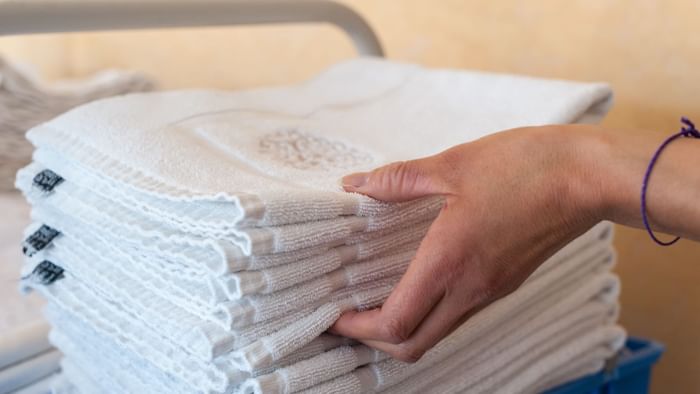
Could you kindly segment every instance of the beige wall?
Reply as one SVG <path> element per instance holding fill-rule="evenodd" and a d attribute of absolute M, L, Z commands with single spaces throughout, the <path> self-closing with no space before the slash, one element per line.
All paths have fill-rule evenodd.
<path fill-rule="evenodd" d="M 685 114 L 700 121 L 700 44 L 698 37 L 699 0 L 631 0 L 611 2 L 602 0 L 472 1 L 429 1 L 353 0 L 346 1 L 362 13 L 378 31 L 390 58 L 442 67 L 470 68 L 582 80 L 603 80 L 613 84 L 618 102 L 605 123 L 610 126 L 656 128 L 670 132 L 677 128 L 679 116 Z M 354 55 L 350 42 L 333 28 L 315 26 L 163 31 L 138 33 L 76 35 L 57 38 L 0 39 L 0 51 L 39 63 L 48 76 L 82 75 L 110 65 L 141 69 L 158 77 L 166 87 L 243 87 L 300 80 L 334 62 Z M 668 345 L 667 353 L 655 373 L 654 393 L 699 393 L 700 385 L 700 245 L 685 241 L 671 248 L 658 248 L 640 231 L 620 228 L 616 239 L 620 261 L 618 271 L 623 276 L 622 321 L 632 334 L 657 338 Z"/>

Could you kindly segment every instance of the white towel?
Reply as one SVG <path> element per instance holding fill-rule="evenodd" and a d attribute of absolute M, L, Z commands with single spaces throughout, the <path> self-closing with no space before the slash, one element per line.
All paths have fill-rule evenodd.
<path fill-rule="evenodd" d="M 175 309 L 172 305 L 155 313 L 149 313 L 148 309 L 138 308 L 139 305 L 157 307 L 161 302 L 153 302 L 154 298 L 147 290 L 133 288 L 133 296 L 142 297 L 141 301 L 132 299 L 131 302 L 121 302 L 121 308 L 134 311 L 132 315 L 125 315 L 129 324 L 115 325 L 125 339 L 125 332 L 131 332 L 130 338 L 135 342 L 145 329 L 144 325 L 133 325 L 138 321 L 142 321 L 144 316 L 149 316 L 145 323 L 151 323 L 152 329 L 159 330 L 160 335 L 169 334 L 174 341 L 181 340 L 182 348 L 175 348 L 163 342 L 164 339 L 156 340 L 152 338 L 147 341 L 158 346 L 139 350 L 145 353 L 152 352 L 156 363 L 167 358 L 169 353 L 159 356 L 161 349 L 170 349 L 181 356 L 189 352 L 194 352 L 204 357 L 208 354 L 221 354 L 235 346 L 236 341 L 228 334 L 203 327 L 194 319 L 184 314 L 172 315 Z M 338 304 L 333 303 L 309 316 L 305 316 L 314 309 L 300 310 L 301 314 L 290 314 L 276 327 L 290 326 L 285 333 L 275 333 L 271 338 L 261 338 L 253 344 L 258 347 L 269 340 L 273 346 L 267 347 L 263 346 L 265 359 L 259 364 L 242 365 L 242 368 L 250 371 L 266 367 L 276 360 L 292 353 L 292 348 L 312 339 L 330 325 L 336 318 Z M 51 286 L 52 290 L 62 289 L 67 295 L 57 300 L 67 302 L 71 299 L 85 304 L 87 308 L 99 309 L 104 314 L 108 310 L 97 306 L 104 302 L 94 296 L 103 293 L 110 285 L 109 277 L 94 275 L 92 279 L 93 290 L 82 290 L 78 293 L 72 294 L 83 287 L 79 283 L 62 280 Z M 580 250 L 580 244 L 587 245 L 593 240 L 602 238 L 604 243 L 609 243 L 610 225 L 603 223 L 592 230 L 578 241 L 573 243 L 551 259 L 537 272 L 544 272 L 555 263 L 560 263 L 561 258 L 577 250 L 568 266 L 575 267 L 586 260 L 587 256 L 596 256 L 596 247 L 587 252 Z M 270 331 L 270 327 L 256 326 L 254 331 L 249 331 L 244 340 L 238 343 L 245 343 Z M 186 333 L 198 325 L 202 328 L 201 337 Z M 231 359 L 247 352 L 254 352 L 257 347 L 250 347 L 233 354 Z M 109 315 L 104 324 L 115 324 L 119 319 L 115 316 Z M 303 324 L 312 324 L 316 331 L 308 331 Z M 124 279 L 111 279 L 112 283 L 123 283 Z M 85 267 L 96 269 L 87 259 Z M 320 324 L 316 316 L 324 317 Z M 74 252 L 81 250 L 81 247 L 74 250 L 66 249 Z M 270 355 L 270 350 L 277 352 Z M 110 310 L 115 313 L 113 305 Z M 107 282 L 99 281 L 107 278 Z M 172 326 L 179 323 L 181 326 Z"/>
<path fill-rule="evenodd" d="M 34 257 L 37 263 L 47 259 L 62 266 L 87 283 L 100 283 L 99 289 L 113 289 L 112 298 L 118 301 L 135 294 L 144 299 L 147 305 L 152 303 L 146 300 L 159 297 L 165 302 L 171 302 L 192 314 L 219 324 L 223 327 L 241 328 L 299 310 L 303 307 L 317 306 L 342 289 L 355 287 L 367 282 L 401 274 L 414 254 L 411 249 L 357 263 L 350 264 L 300 285 L 275 293 L 259 296 L 248 296 L 238 301 L 211 305 L 203 302 L 207 295 L 205 287 L 195 284 L 178 288 L 173 283 L 164 283 L 158 280 L 167 275 L 167 271 L 157 272 L 150 276 L 114 249 L 111 253 L 100 248 L 100 244 L 87 233 L 75 236 L 81 232 L 68 232 L 54 224 L 46 211 L 43 217 L 48 224 L 62 232 L 53 242 L 52 246 Z M 157 315 L 172 315 L 170 310 L 161 309 L 152 311 Z M 180 317 L 174 321 L 192 323 L 191 319 Z M 165 308 L 165 304 L 155 304 L 159 306 Z M 32 265 L 26 268 L 31 271 Z M 127 298 L 133 302 L 133 297 Z M 196 302 L 198 296 L 201 302 Z"/>
<path fill-rule="evenodd" d="M 412 203 L 406 211 L 397 214 L 368 217 L 349 216 L 311 222 L 270 227 L 233 228 L 227 233 L 189 235 L 173 227 L 165 226 L 159 222 L 142 217 L 120 203 L 105 199 L 87 189 L 82 189 L 65 181 L 55 187 L 49 196 L 42 192 L 32 193 L 31 172 L 40 172 L 36 165 L 18 174 L 17 186 L 23 190 L 33 204 L 38 203 L 36 195 L 48 198 L 49 202 L 78 217 L 92 223 L 107 223 L 108 228 L 118 227 L 123 228 L 122 232 L 138 239 L 154 238 L 169 242 L 192 245 L 212 243 L 210 239 L 231 244 L 228 248 L 239 248 L 242 255 L 279 253 L 292 251 L 341 241 L 355 233 L 388 231 L 435 217 L 442 204 L 441 199 L 437 198 L 422 199 Z M 203 235 L 208 238 L 202 240 Z"/>
<path fill-rule="evenodd" d="M 468 365 L 451 368 L 453 372 L 438 380 L 430 381 L 430 375 L 425 376 L 429 381 L 401 391 L 391 389 L 386 393 L 420 393 L 430 391 L 445 393 L 467 393 L 472 394 L 489 393 L 535 393 L 531 387 L 539 381 L 563 368 L 587 351 L 594 349 L 599 363 L 614 355 L 624 343 L 625 333 L 619 326 L 611 325 L 593 326 L 584 322 L 574 330 L 554 332 L 544 341 L 536 345 L 529 343 L 519 343 L 530 347 L 529 351 L 516 358 L 511 357 L 511 351 L 506 351 L 472 369 Z"/>
<path fill-rule="evenodd" d="M 80 282 L 77 286 L 84 287 L 107 301 L 118 304 L 125 310 L 139 316 L 143 322 L 159 331 L 194 354 L 206 359 L 220 355 L 233 348 L 241 346 L 260 336 L 269 334 L 306 315 L 325 302 L 329 302 L 338 297 L 346 297 L 350 294 L 374 287 L 376 283 L 381 283 L 384 275 L 389 273 L 389 267 L 377 264 L 378 271 L 373 273 L 357 270 L 357 276 L 351 270 L 346 278 L 358 280 L 356 284 L 329 294 L 326 300 L 319 299 L 315 302 L 288 309 L 286 315 L 268 322 L 252 322 L 230 331 L 214 324 L 215 315 L 207 316 L 210 320 L 203 319 L 188 309 L 184 309 L 173 303 L 169 299 L 153 292 L 153 288 L 125 275 L 131 267 L 123 263 L 125 271 L 116 270 L 109 267 L 99 268 L 94 265 L 100 262 L 99 256 L 85 252 L 87 245 L 75 244 L 75 248 L 66 247 L 63 241 L 68 240 L 68 235 L 63 235 L 56 242 L 57 246 L 37 255 L 36 259 L 37 263 L 46 259 L 63 267 Z M 314 287 L 305 292 L 299 291 L 299 297 L 306 293 L 308 298 L 317 295 L 313 293 Z M 391 283 L 395 282 L 397 278 L 393 276 Z"/>
<path fill-rule="evenodd" d="M 386 360 L 375 365 L 371 371 L 366 368 L 359 369 L 352 373 L 328 383 L 330 387 L 338 387 L 352 391 L 358 384 L 362 391 L 373 389 L 380 390 L 394 384 L 419 371 L 428 368 L 459 349 L 457 345 L 463 336 L 473 337 L 489 330 L 496 324 L 500 323 L 504 317 L 526 306 L 535 297 L 557 285 L 561 286 L 567 283 L 574 283 L 592 272 L 604 272 L 610 270 L 613 260 L 602 255 L 600 260 L 593 260 L 591 265 L 582 265 L 578 262 L 566 261 L 555 267 L 544 266 L 545 273 L 530 280 L 513 293 L 492 304 L 461 326 L 449 336 L 424 355 L 420 362 L 410 365 L 394 360 Z M 614 296 L 614 291 L 610 293 Z"/>
<path fill-rule="evenodd" d="M 29 162 L 31 155 L 31 145 L 25 140 L 24 135 L 30 128 L 80 104 L 100 98 L 138 91 L 147 91 L 153 89 L 153 83 L 149 78 L 135 73 L 114 71 L 102 72 L 87 80 L 55 83 L 49 86 L 33 77 L 30 73 L 18 66 L 12 64 L 0 57 L 0 191 L 11 191 L 14 174 L 22 166 Z"/>
<path fill-rule="evenodd" d="M 36 147 L 58 151 L 63 158 L 107 179 L 128 205 L 157 212 L 164 221 L 168 211 L 182 216 L 176 224 L 213 228 L 230 227 L 236 223 L 266 225 L 326 219 L 345 214 L 373 215 L 388 205 L 360 196 L 341 192 L 337 179 L 349 171 L 366 170 L 391 161 L 432 154 L 449 147 L 499 130 L 527 125 L 599 120 L 609 106 L 611 94 L 607 85 L 577 83 L 463 71 L 433 70 L 380 60 L 360 59 L 338 64 L 309 82 L 297 86 L 237 92 L 203 91 L 184 91 L 126 96 L 88 104 L 29 131 L 28 137 Z M 196 201 L 196 209 L 170 209 L 172 202 Z"/>
<path fill-rule="evenodd" d="M 389 391 L 398 393 L 408 391 L 419 392 L 421 388 L 438 386 L 440 382 L 448 380 L 454 381 L 459 379 L 448 377 L 452 374 L 467 376 L 463 380 L 464 388 L 488 384 L 489 380 L 503 384 L 508 374 L 500 372 L 506 369 L 514 370 L 534 359 L 540 358 L 552 348 L 562 347 L 584 333 L 602 327 L 611 325 L 617 319 L 617 306 L 616 299 L 619 289 L 616 277 L 609 275 L 600 275 L 592 281 L 597 286 L 597 292 L 591 292 L 591 286 L 587 289 L 581 288 L 577 295 L 588 298 L 578 299 L 578 305 L 569 303 L 568 309 L 558 309 L 559 316 L 540 319 L 521 326 L 511 326 L 494 337 L 489 333 L 487 338 L 483 338 L 471 346 L 455 353 L 432 368 L 401 382 Z M 491 375 L 495 373 L 501 376 L 497 379 Z M 555 369 L 550 366 L 550 371 Z"/>
<path fill-rule="evenodd" d="M 555 347 L 549 354 L 535 351 L 527 354 L 527 358 L 518 364 L 513 363 L 477 386 L 469 389 L 468 392 L 481 393 L 510 393 L 517 392 L 523 388 L 530 387 L 560 367 L 565 366 L 591 349 L 595 349 L 599 347 L 606 352 L 603 359 L 607 358 L 615 354 L 624 344 L 626 333 L 620 326 L 610 325 L 591 331 L 581 333 L 580 337 L 560 346 Z M 433 388 L 441 392 L 464 392 L 468 384 L 463 374 L 448 384 L 444 384 Z M 504 381 L 503 376 L 511 373 L 517 367 L 527 367 L 524 372 L 509 380 Z"/>
<path fill-rule="evenodd" d="M 64 279 L 55 282 L 50 286 L 40 288 L 44 295 L 51 300 L 50 308 L 61 308 L 62 313 L 74 313 L 94 327 L 107 335 L 112 335 L 124 347 L 141 354 L 160 368 L 181 377 L 195 386 L 204 388 L 211 387 L 215 391 L 221 391 L 253 373 L 255 369 L 249 369 L 244 372 L 232 362 L 233 354 L 223 356 L 211 362 L 204 361 L 213 354 L 202 354 L 207 351 L 219 354 L 236 345 L 229 338 L 217 343 L 218 338 L 207 336 L 213 333 L 201 332 L 199 336 L 191 335 L 183 339 L 185 346 L 176 345 L 166 336 L 175 336 L 167 331 L 167 326 L 160 329 L 151 321 L 150 327 L 141 315 L 131 313 L 121 308 L 133 308 L 132 306 L 111 304 L 95 293 L 95 288 L 89 289 L 80 284 L 79 280 L 71 276 L 67 271 Z M 384 283 L 380 281 L 375 284 L 368 284 L 365 290 L 354 290 L 355 296 L 352 303 L 348 302 L 349 297 L 345 296 L 339 301 L 330 302 L 307 316 L 303 314 L 292 314 L 289 318 L 285 317 L 286 325 L 280 332 L 300 326 L 294 324 L 305 321 L 313 323 L 319 319 L 313 317 L 326 314 L 346 304 L 348 308 L 362 306 L 363 302 L 377 302 L 376 300 L 385 298 L 395 282 Z M 250 341 L 270 334 L 270 328 L 266 326 L 259 326 L 244 339 Z M 273 361 L 283 361 L 286 357 L 278 357 Z M 291 351 L 286 358 L 292 360 Z M 313 338 L 319 337 L 317 332 Z M 166 319 L 158 322 L 165 323 Z M 265 366 L 274 366 L 270 363 Z"/>
<path fill-rule="evenodd" d="M 328 328 L 337 318 L 335 310 L 322 317 L 323 321 L 312 321 L 313 317 L 306 318 L 302 321 L 294 323 L 293 327 L 283 330 L 268 337 L 263 338 L 241 349 L 234 352 L 234 359 L 239 361 L 238 366 L 244 370 L 264 367 L 268 363 L 272 363 L 276 359 L 293 351 L 295 347 L 301 346 L 313 338 L 316 332 L 321 332 Z M 573 277 L 557 276 L 577 268 L 580 263 L 579 256 L 563 261 L 558 260 L 559 255 L 555 255 L 540 267 L 534 274 L 532 278 L 533 283 L 543 276 L 547 276 L 548 270 L 556 273 L 549 272 L 549 277 L 555 276 L 560 280 L 567 280 Z M 603 260 L 607 264 L 611 264 L 613 260 L 612 256 Z M 556 263 L 558 269 L 549 270 Z M 313 329 L 304 325 L 313 324 Z M 321 312 L 317 310 L 319 316 L 321 320 Z M 567 251 L 560 251 L 562 255 Z"/>
<path fill-rule="evenodd" d="M 245 266 L 268 267 L 295 262 L 307 264 L 304 260 L 318 259 L 324 254 L 334 257 L 341 264 L 367 258 L 385 251 L 401 242 L 418 239 L 428 229 L 426 220 L 432 220 L 439 205 L 436 200 L 428 204 L 415 205 L 411 212 L 416 215 L 403 215 L 397 219 L 371 218 L 380 227 L 364 233 L 356 233 L 344 237 L 337 232 L 330 241 L 327 236 L 325 241 L 307 248 L 297 248 L 294 242 L 289 240 L 296 230 L 287 227 L 301 228 L 306 225 L 285 226 L 264 230 L 255 230 L 259 234 L 277 235 L 274 244 L 287 237 L 286 247 L 278 245 L 274 248 L 295 248 L 281 253 L 265 255 L 249 256 L 232 240 L 217 240 L 188 235 L 145 219 L 139 218 L 138 214 L 109 203 L 88 205 L 84 200 L 91 197 L 88 191 L 80 192 L 81 199 L 71 194 L 69 185 L 62 184 L 52 192 L 49 199 L 42 193 L 32 193 L 32 178 L 44 168 L 31 165 L 18 173 L 17 184 L 35 206 L 48 208 L 63 216 L 70 216 L 70 224 L 83 230 L 86 226 L 100 236 L 122 245 L 123 252 L 130 252 L 138 257 L 147 252 L 166 259 L 168 263 L 179 264 L 175 269 L 191 275 L 206 273 L 219 275 L 230 270 L 239 270 Z M 215 283 L 225 289 L 230 289 L 235 278 L 223 278 Z M 316 234 L 312 226 L 303 230 L 303 234 Z M 65 220 L 55 219 L 65 227 Z M 391 233 L 391 227 L 402 226 Z M 345 218 L 331 220 L 348 222 Z M 315 260 L 307 263 L 321 264 Z M 271 243 L 271 237 L 263 243 Z M 38 212 L 37 217 L 45 216 Z M 332 247 L 347 246 L 339 249 Z M 335 263 L 331 260 L 328 265 Z"/>
<path fill-rule="evenodd" d="M 94 365 L 110 374 L 120 381 L 129 381 L 138 376 L 140 383 L 138 388 L 127 392 L 138 392 L 146 390 L 150 392 L 183 392 L 187 393 L 196 391 L 204 387 L 192 387 L 176 376 L 166 374 L 148 361 L 141 355 L 130 351 L 108 336 L 100 334 L 76 316 L 70 313 L 58 313 L 52 307 L 49 314 L 53 329 L 51 335 L 52 342 L 70 359 L 77 357 L 87 360 L 88 366 Z M 296 356 L 304 358 L 310 357 L 332 348 L 349 344 L 348 339 L 329 335 L 324 335 L 315 350 L 310 348 Z M 289 365 L 297 360 L 291 359 L 283 361 L 280 366 Z M 79 340 L 79 346 L 74 345 Z"/>
<path fill-rule="evenodd" d="M 493 322 L 497 325 L 493 329 L 482 333 L 476 332 L 459 339 L 460 343 L 452 345 L 464 348 L 470 359 L 502 340 L 505 335 L 515 337 L 517 341 L 529 341 L 528 336 L 559 319 L 564 315 L 578 309 L 601 293 L 614 291 L 616 280 L 607 274 L 589 274 L 586 281 L 584 276 L 574 282 L 536 296 L 528 305 L 503 315 L 500 322 Z M 354 369 L 370 362 L 380 362 L 388 357 L 382 353 L 358 344 L 358 346 L 338 348 L 308 360 L 277 370 L 270 374 L 248 379 L 242 386 L 244 393 L 290 393 L 302 390 L 350 372 Z M 434 369 L 444 370 L 446 365 L 458 365 L 452 362 L 441 361 Z M 401 387 L 413 387 L 415 378 L 409 378 Z M 417 381 L 425 380 L 424 376 Z M 427 374 L 423 372 L 420 376 Z"/>
<path fill-rule="evenodd" d="M 121 392 L 138 392 L 149 386 L 148 392 L 177 392 L 196 391 L 195 387 L 190 386 L 176 377 L 165 373 L 157 368 L 137 354 L 126 351 L 108 337 L 100 335 L 95 331 L 73 322 L 67 321 L 66 317 L 59 317 L 51 320 L 58 327 L 51 331 L 51 340 L 54 345 L 62 350 L 66 357 L 74 362 L 80 361 L 83 375 L 89 372 L 91 376 L 101 376 L 105 374 L 112 376 L 117 376 L 117 385 L 101 384 L 107 388 L 115 388 L 122 384 L 131 386 Z M 128 371 L 127 375 L 118 372 L 122 370 Z"/>
<path fill-rule="evenodd" d="M 601 371 L 608 362 L 611 357 L 609 353 L 611 351 L 606 347 L 598 347 L 587 351 L 554 372 L 523 390 L 534 393 L 540 393 L 566 383 L 572 382 L 584 377 Z"/>

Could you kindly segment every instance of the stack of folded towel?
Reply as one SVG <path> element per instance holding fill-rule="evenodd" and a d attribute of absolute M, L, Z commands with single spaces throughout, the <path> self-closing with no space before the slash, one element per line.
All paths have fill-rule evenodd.
<path fill-rule="evenodd" d="M 64 353 L 62 390 L 85 392 L 319 392 L 415 391 L 452 392 L 537 391 L 596 370 L 621 347 L 625 333 L 616 325 L 618 281 L 609 271 L 614 261 L 610 224 L 599 224 L 551 258 L 517 291 L 480 312 L 414 364 L 401 363 L 349 339 L 324 333 L 344 311 L 379 307 L 402 275 L 443 202 L 437 197 L 392 205 L 341 191 L 338 180 L 345 173 L 366 170 L 394 160 L 424 156 L 495 131 L 523 125 L 600 120 L 609 106 L 611 95 L 607 86 L 458 71 L 434 70 L 377 60 L 361 59 L 338 64 L 305 84 L 240 92 L 188 91 L 132 95 L 99 101 L 78 108 L 30 131 L 28 137 L 35 147 L 34 162 L 18 173 L 17 184 L 31 203 L 34 222 L 26 231 L 24 283 L 45 294 L 52 341 Z"/>
<path fill-rule="evenodd" d="M 15 392 L 39 394 L 49 392 L 49 384 L 52 376 L 59 368 L 60 353 L 51 346 L 48 340 L 49 324 L 42 318 L 41 309 L 44 302 L 37 293 L 24 298 L 16 289 L 21 277 L 19 271 L 23 260 L 21 252 L 16 246 L 21 242 L 21 230 L 29 223 L 29 210 L 27 204 L 16 194 L 0 194 L 0 208 L 3 213 L 0 229 L 0 393 Z"/>

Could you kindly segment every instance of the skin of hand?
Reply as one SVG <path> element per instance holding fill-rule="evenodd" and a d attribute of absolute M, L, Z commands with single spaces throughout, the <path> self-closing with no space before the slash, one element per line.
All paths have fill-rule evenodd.
<path fill-rule="evenodd" d="M 577 125 L 558 126 L 554 125 L 509 130 L 454 147 L 436 155 L 416 160 L 394 163 L 366 173 L 352 174 L 342 179 L 345 191 L 361 193 L 383 201 L 397 202 L 437 195 L 444 196 L 444 206 L 428 231 L 407 271 L 381 307 L 361 312 L 351 311 L 342 315 L 329 331 L 336 334 L 354 338 L 401 361 L 415 362 L 428 350 L 477 311 L 518 288 L 538 266 L 562 247 L 601 220 L 606 219 L 640 227 L 639 194 L 643 173 L 654 150 L 664 137 L 660 135 L 644 135 L 632 142 L 595 126 Z M 700 175 L 694 175 L 695 187 L 669 205 L 663 187 L 679 186 L 673 171 L 689 172 L 672 160 L 660 160 L 655 171 L 668 177 L 656 174 L 651 181 L 659 183 L 648 191 L 651 222 L 660 229 L 700 239 L 700 209 L 689 210 L 683 203 L 700 189 Z M 684 142 L 676 147 L 677 153 L 700 165 L 698 146 Z M 696 221 L 690 226 L 677 219 L 678 214 L 690 215 Z M 656 220 L 659 212 L 676 217 L 670 220 Z"/>

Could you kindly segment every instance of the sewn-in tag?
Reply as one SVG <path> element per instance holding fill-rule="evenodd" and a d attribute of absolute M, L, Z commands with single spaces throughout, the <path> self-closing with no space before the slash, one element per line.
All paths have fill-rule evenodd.
<path fill-rule="evenodd" d="M 37 188 L 46 193 L 50 193 L 55 187 L 64 181 L 62 177 L 49 169 L 45 169 L 40 172 L 34 176 L 33 181 L 33 187 Z"/>
<path fill-rule="evenodd" d="M 50 244 L 53 239 L 60 234 L 60 232 L 46 225 L 43 225 L 27 238 L 22 245 L 22 250 L 25 255 L 30 257 Z"/>
<path fill-rule="evenodd" d="M 38 283 L 44 285 L 49 285 L 58 280 L 64 277 L 64 269 L 61 267 L 45 259 L 32 270 L 31 274 L 23 278 L 23 279 Z"/>

